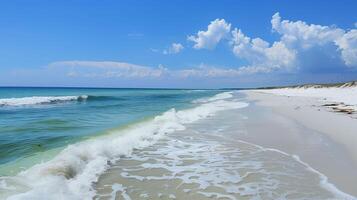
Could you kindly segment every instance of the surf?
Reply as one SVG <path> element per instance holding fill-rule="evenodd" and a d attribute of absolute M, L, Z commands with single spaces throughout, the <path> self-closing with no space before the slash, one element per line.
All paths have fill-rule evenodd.
<path fill-rule="evenodd" d="M 21 172 L 15 176 L 11 177 L 2 177 L 1 181 L 6 187 L 0 188 L 2 197 L 12 200 L 17 199 L 56 199 L 60 198 L 71 199 L 90 199 L 94 197 L 95 191 L 92 186 L 97 180 L 99 175 L 105 171 L 111 164 L 119 160 L 121 156 L 128 156 L 136 149 L 144 148 L 153 144 L 166 135 L 176 131 L 185 129 L 185 125 L 206 118 L 213 116 L 219 111 L 242 108 L 248 106 L 248 103 L 232 100 L 223 100 L 219 98 L 219 100 L 203 103 L 192 108 L 181 110 L 171 109 L 146 121 L 130 126 L 123 130 L 113 131 L 108 135 L 97 137 L 68 146 L 52 159 L 47 162 L 37 164 L 30 168 Z"/>

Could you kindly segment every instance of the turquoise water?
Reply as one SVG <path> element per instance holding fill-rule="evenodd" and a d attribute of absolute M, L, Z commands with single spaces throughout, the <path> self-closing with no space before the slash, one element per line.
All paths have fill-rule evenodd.
<path fill-rule="evenodd" d="M 180 109 L 192 106 L 192 100 L 214 95 L 222 91 L 214 90 L 175 90 L 153 89 L 96 89 L 64 88 L 0 88 L 0 166 L 4 164 L 12 163 L 40 152 L 45 152 L 51 149 L 64 147 L 68 145 L 82 140 L 95 135 L 100 135 L 113 128 L 117 128 L 132 123 L 157 115 L 172 108 Z M 69 99 L 59 99 L 64 97 Z"/>

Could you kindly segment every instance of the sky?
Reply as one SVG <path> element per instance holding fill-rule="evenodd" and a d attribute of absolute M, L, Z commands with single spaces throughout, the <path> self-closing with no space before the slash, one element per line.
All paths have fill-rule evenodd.
<path fill-rule="evenodd" d="M 251 1 L 231 0 L 208 1 L 198 0 L 192 1 L 174 0 L 170 1 L 156 0 L 121 1 L 107 0 L 71 0 L 65 1 L 14 0 L 0 2 L 0 86 L 107 87 L 210 88 L 277 86 L 308 83 L 327 83 L 357 80 L 357 0 L 324 1 L 280 0 Z"/>

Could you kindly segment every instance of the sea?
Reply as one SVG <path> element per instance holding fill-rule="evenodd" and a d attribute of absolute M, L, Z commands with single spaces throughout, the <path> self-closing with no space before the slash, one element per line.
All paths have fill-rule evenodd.
<path fill-rule="evenodd" d="M 66 88 L 2 87 L 0 91 L 0 199 L 46 200 L 119 199 L 296 199 L 356 199 L 339 190 L 321 173 L 302 161 L 295 155 L 291 155 L 276 149 L 267 148 L 241 140 L 235 135 L 244 132 L 244 121 L 250 120 L 243 111 L 254 103 L 245 100 L 244 94 L 237 90 L 148 89 L 78 88 Z"/>

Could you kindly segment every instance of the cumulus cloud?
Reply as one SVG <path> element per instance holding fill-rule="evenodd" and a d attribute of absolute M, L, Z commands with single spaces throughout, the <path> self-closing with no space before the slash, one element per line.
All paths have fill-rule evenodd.
<path fill-rule="evenodd" d="M 304 63 L 306 56 L 311 58 L 316 51 L 320 48 L 324 49 L 323 53 L 334 58 L 338 56 L 345 65 L 349 67 L 357 67 L 357 29 L 353 29 L 348 31 L 334 26 L 326 26 L 314 24 L 309 24 L 303 21 L 297 21 L 283 20 L 279 13 L 275 13 L 272 17 L 271 21 L 272 31 L 280 35 L 280 39 L 271 43 L 259 38 L 251 38 L 245 35 L 242 30 L 235 28 L 231 31 L 231 24 L 227 23 L 224 19 L 217 19 L 209 24 L 207 31 L 199 31 L 196 36 L 189 36 L 188 39 L 195 42 L 194 49 L 213 49 L 223 38 L 231 44 L 233 54 L 241 59 L 246 60 L 249 64 L 245 66 L 241 67 L 242 71 L 250 72 L 254 71 L 259 72 L 269 72 L 279 70 L 292 70 L 302 68 L 299 64 Z"/>
<path fill-rule="evenodd" d="M 232 49 L 233 53 L 238 57 L 248 61 L 252 64 L 243 68 L 247 70 L 249 67 L 254 71 L 264 72 L 268 72 L 272 71 L 276 69 L 285 68 L 289 68 L 293 66 L 295 62 L 296 54 L 294 50 L 287 48 L 283 42 L 275 42 L 271 45 L 267 42 L 260 38 L 256 38 L 252 39 L 249 37 L 244 35 L 242 31 L 238 29 L 232 30 L 232 41 L 231 39 Z M 253 70 L 254 69 L 261 69 L 259 70 Z"/>
<path fill-rule="evenodd" d="M 216 19 L 209 24 L 207 30 L 205 31 L 198 31 L 197 35 L 193 36 L 195 35 L 188 36 L 188 40 L 193 42 L 195 43 L 193 47 L 196 49 L 212 49 L 216 47 L 216 46 L 220 41 L 228 36 L 231 29 L 231 24 L 227 23 L 224 19 Z"/>
<path fill-rule="evenodd" d="M 343 36 L 337 39 L 336 38 L 336 43 L 338 46 L 341 53 L 342 58 L 347 66 L 357 66 L 357 29 L 353 29 L 344 34 Z"/>
<path fill-rule="evenodd" d="M 178 43 L 173 43 L 169 48 L 169 49 L 163 51 L 163 54 L 176 54 L 180 52 L 184 49 L 184 46 L 182 44 Z"/>
<path fill-rule="evenodd" d="M 295 49 L 302 51 L 318 46 L 322 47 L 326 45 L 334 44 L 338 48 L 336 49 L 340 54 L 341 58 L 346 65 L 352 67 L 357 65 L 357 29 L 353 29 L 349 31 L 344 30 L 333 26 L 325 26 L 312 24 L 308 24 L 302 21 L 296 21 L 282 20 L 279 13 L 273 15 L 271 22 L 272 26 L 272 30 L 280 34 L 281 36 L 281 42 L 285 44 L 288 48 Z"/>
<path fill-rule="evenodd" d="M 281 20 L 280 13 L 275 13 L 272 17 L 271 22 L 272 26 L 272 30 L 280 34 L 281 36 L 281 41 L 288 45 L 292 47 L 296 46 L 304 48 L 310 48 L 316 45 L 323 45 L 330 42 L 333 42 L 344 34 L 344 30 L 338 28 L 326 26 L 317 25 L 313 24 L 308 24 L 302 21 L 297 21 Z"/>
<path fill-rule="evenodd" d="M 153 77 L 155 78 L 163 76 L 167 70 L 167 69 L 160 65 L 156 68 L 145 66 L 138 65 L 124 62 L 104 61 L 58 61 L 60 62 L 55 62 L 48 64 L 49 68 L 68 68 L 69 71 L 67 75 L 72 77 L 76 76 L 93 77 L 112 77 L 133 78 L 148 78 Z"/>

